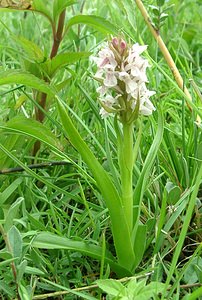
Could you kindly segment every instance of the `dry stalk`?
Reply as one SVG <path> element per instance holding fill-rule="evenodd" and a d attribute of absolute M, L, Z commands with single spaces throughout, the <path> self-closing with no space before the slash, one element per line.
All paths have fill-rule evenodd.
<path fill-rule="evenodd" d="M 135 0 L 136 4 L 140 11 L 153 36 L 156 40 L 159 47 L 171 71 L 172 72 L 177 84 L 178 84 L 179 88 L 183 90 L 184 94 L 192 101 L 192 98 L 188 90 L 184 84 L 183 78 L 182 77 L 170 53 L 163 40 L 160 35 L 159 30 L 155 29 L 153 25 L 150 17 L 144 5 L 141 0 Z M 200 118 L 201 117 L 197 116 L 197 123 L 200 124 L 201 122 Z M 189 106 L 190 111 L 192 110 L 188 103 L 187 102 L 188 108 Z"/>

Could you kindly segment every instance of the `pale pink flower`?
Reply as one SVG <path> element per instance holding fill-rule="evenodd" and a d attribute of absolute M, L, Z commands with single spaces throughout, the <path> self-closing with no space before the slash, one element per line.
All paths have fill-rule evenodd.
<path fill-rule="evenodd" d="M 104 96 L 106 93 L 108 89 L 109 88 L 104 85 L 103 85 L 99 87 L 95 90 L 102 96 Z"/>
<path fill-rule="evenodd" d="M 140 106 L 140 113 L 146 116 L 151 115 L 152 113 L 155 109 L 155 108 L 150 100 L 147 98 L 146 102 L 145 100 L 143 105 L 142 103 Z"/>
<path fill-rule="evenodd" d="M 106 111 L 103 107 L 101 107 L 100 112 L 101 118 L 103 119 L 109 116 L 110 114 L 110 113 Z"/>
<path fill-rule="evenodd" d="M 102 107 L 100 111 L 100 114 L 102 118 L 103 118 L 107 117 L 110 113 L 114 113 L 115 112 L 115 108 L 113 107 L 115 104 L 118 108 L 118 103 L 117 99 L 121 96 L 119 95 L 115 96 L 117 97 L 110 96 L 112 95 L 107 95 L 104 99 L 100 99 L 100 100 Z"/>
<path fill-rule="evenodd" d="M 112 50 L 107 47 L 107 48 L 101 50 L 98 55 L 100 56 L 98 58 L 94 56 L 94 60 L 97 64 L 98 68 L 108 69 L 113 70 L 116 68 L 117 64 L 113 53 Z"/>
<path fill-rule="evenodd" d="M 106 71 L 106 76 L 103 82 L 106 87 L 115 87 L 117 84 L 116 72 L 112 71 Z"/>
<path fill-rule="evenodd" d="M 141 52 L 143 52 L 147 49 L 147 45 L 142 45 L 144 46 L 140 45 L 138 44 L 140 43 L 136 43 L 132 46 L 131 51 L 134 55 L 139 55 L 143 53 Z"/>
<path fill-rule="evenodd" d="M 126 92 L 129 94 L 133 93 L 137 88 L 137 86 L 138 86 L 136 81 L 132 79 L 130 75 L 126 72 L 120 72 L 119 74 L 119 78 L 120 80 L 125 82 L 126 88 Z"/>

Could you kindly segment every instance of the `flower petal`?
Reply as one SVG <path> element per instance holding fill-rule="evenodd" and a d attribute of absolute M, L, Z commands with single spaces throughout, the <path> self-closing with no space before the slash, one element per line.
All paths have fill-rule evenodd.
<path fill-rule="evenodd" d="M 106 72 L 106 78 L 104 80 L 104 82 L 103 82 L 106 87 L 113 87 L 117 85 L 117 79 L 114 73 L 115 72 L 112 72 L 108 71 L 110 72 Z"/>

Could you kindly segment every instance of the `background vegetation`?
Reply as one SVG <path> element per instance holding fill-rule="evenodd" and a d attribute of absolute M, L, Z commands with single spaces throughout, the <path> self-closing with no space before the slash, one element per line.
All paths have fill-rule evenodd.
<path fill-rule="evenodd" d="M 202 178 L 201 170 L 202 148 L 202 127 L 199 120 L 202 104 L 201 90 L 202 82 L 202 31 L 202 4 L 196 0 L 170 0 L 164 1 L 148 0 L 143 2 L 151 17 L 154 28 L 158 30 L 174 60 L 192 97 L 192 105 L 177 85 L 165 60 L 134 1 L 130 0 L 104 1 L 45 1 L 35 0 L 30 8 L 29 1 L 21 2 L 27 7 L 14 6 L 15 1 L 8 1 L 8 7 L 0 9 L 0 148 L 0 293 L 1 299 L 47 299 L 48 295 L 59 299 L 200 299 L 202 292 L 201 224 Z M 164 132 L 161 144 L 148 176 L 141 177 L 144 190 L 140 221 L 149 229 L 145 242 L 145 253 L 133 274 L 124 274 L 114 259 L 115 253 L 108 210 L 89 168 L 68 140 L 58 112 L 56 96 L 68 110 L 78 131 L 102 165 L 113 176 L 117 173 L 116 140 L 112 119 L 102 120 L 99 114 L 100 107 L 96 90 L 98 83 L 93 79 L 96 69 L 92 59 L 110 35 L 122 34 L 129 43 L 148 44 L 147 57 L 151 66 L 148 72 L 150 90 L 156 90 L 153 100 L 156 110 L 152 116 L 143 118 L 143 133 L 134 172 L 134 186 L 136 186 L 158 127 L 158 112 L 162 111 Z M 60 29 L 63 20 L 65 37 L 61 40 Z M 137 243 L 136 247 L 141 253 L 143 245 Z M 134 279 L 120 279 L 123 274 Z M 107 255 L 108 251 L 112 254 L 113 260 Z M 22 168 L 18 173 L 16 167 Z"/>

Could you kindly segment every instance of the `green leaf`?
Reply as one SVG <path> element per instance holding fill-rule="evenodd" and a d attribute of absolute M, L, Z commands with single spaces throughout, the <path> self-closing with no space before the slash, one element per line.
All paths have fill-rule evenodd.
<path fill-rule="evenodd" d="M 1 194 L 0 192 L 0 206 L 4 204 L 8 198 L 9 198 L 22 182 L 22 178 L 18 178 L 12 182 Z"/>
<path fill-rule="evenodd" d="M 7 122 L 5 129 L 15 129 L 19 131 L 24 134 L 27 134 L 35 138 L 45 142 L 56 147 L 57 148 L 61 149 L 62 146 L 57 138 L 51 131 L 51 130 L 44 125 L 39 122 L 35 120 L 26 118 L 21 116 L 17 116 Z"/>
<path fill-rule="evenodd" d="M 28 266 L 26 266 L 25 271 L 26 274 L 36 275 L 43 276 L 46 274 L 41 270 L 37 268 Z"/>
<path fill-rule="evenodd" d="M 165 0 L 157 0 L 157 5 L 159 6 L 163 6 L 165 4 Z"/>
<path fill-rule="evenodd" d="M 78 15 L 73 17 L 68 21 L 66 30 L 67 29 L 76 24 L 85 24 L 91 26 L 97 30 L 103 33 L 108 34 L 117 34 L 117 30 L 115 26 L 104 18 L 93 15 Z"/>
<path fill-rule="evenodd" d="M 132 271 L 134 264 L 135 260 L 135 256 L 130 232 L 128 227 L 128 223 L 123 209 L 121 201 L 120 196 L 109 175 L 104 169 L 83 139 L 75 127 L 66 110 L 62 103 L 58 99 L 58 109 L 61 120 L 64 130 L 66 134 L 72 144 L 81 155 L 85 163 L 87 164 L 93 175 L 109 210 L 111 221 L 112 230 L 114 241 L 119 263 L 126 269 Z M 122 229 L 120 231 L 120 223 Z"/>
<path fill-rule="evenodd" d="M 14 220 L 16 217 L 18 213 L 19 209 L 19 208 L 21 204 L 24 199 L 21 197 L 17 199 L 10 207 L 5 217 L 5 221 L 4 228 L 7 233 L 8 231 L 12 226 L 14 221 Z"/>
<path fill-rule="evenodd" d="M 202 270 L 202 258 L 200 257 L 195 257 L 192 262 L 187 268 L 184 275 L 184 282 L 187 284 L 193 284 L 199 281 L 199 280 L 196 268 L 195 268 L 196 266 Z"/>
<path fill-rule="evenodd" d="M 31 41 L 21 36 L 13 36 L 13 38 L 16 42 L 17 46 L 21 48 L 25 53 L 28 60 L 40 63 L 44 61 L 45 60 L 45 56 L 43 51 L 40 49 L 38 45 Z"/>
<path fill-rule="evenodd" d="M 16 258 L 20 258 L 22 254 L 22 238 L 20 233 L 18 229 L 14 226 L 12 226 L 8 232 L 8 234 L 7 232 L 9 242 L 11 247 L 13 257 Z"/>
<path fill-rule="evenodd" d="M 134 212 L 133 216 L 134 226 L 132 236 L 133 234 L 134 246 L 136 243 L 136 237 L 139 226 L 139 221 L 141 206 L 141 204 L 145 190 L 147 182 L 150 172 L 162 140 L 163 136 L 163 132 L 164 128 L 163 123 L 163 116 L 162 111 L 159 110 L 158 126 L 157 131 L 152 144 L 146 158 L 139 178 L 136 185 L 134 192 Z M 137 244 L 137 248 L 138 246 L 142 247 L 142 244 Z M 144 246 L 144 242 L 142 240 L 143 244 Z"/>
<path fill-rule="evenodd" d="M 30 223 L 31 228 L 33 228 L 37 230 L 45 231 L 46 229 L 46 228 L 43 223 L 42 223 L 35 218 L 30 214 L 28 212 L 27 217 Z"/>
<path fill-rule="evenodd" d="M 33 62 L 27 59 L 24 59 L 23 62 L 25 71 L 37 77 L 38 78 L 43 80 L 44 77 L 47 77 L 48 71 L 48 67 L 49 67 L 48 63 L 49 59 L 46 60 L 45 63 L 41 63 Z"/>
<path fill-rule="evenodd" d="M 45 249 L 65 249 L 73 251 L 77 251 L 83 253 L 83 254 L 94 258 L 100 260 L 102 259 L 102 247 L 82 241 L 77 241 L 71 240 L 67 238 L 58 236 L 48 232 L 41 232 L 33 239 L 32 246 L 33 247 Z M 114 258 L 111 253 L 106 250 L 105 255 L 105 262 L 109 264 L 113 270 L 119 274 L 122 274 L 122 272 L 130 273 L 125 270 L 119 265 Z"/>
<path fill-rule="evenodd" d="M 5 282 L 5 278 L 2 280 L 0 280 L 0 291 L 1 291 L 5 292 L 9 297 L 10 295 L 10 299 L 12 299 L 14 296 L 14 291 L 12 290 L 10 285 Z"/>
<path fill-rule="evenodd" d="M 140 224 L 137 229 L 136 234 L 134 238 L 134 250 L 136 259 L 135 260 L 135 267 L 137 267 L 141 261 L 144 254 L 145 249 L 146 245 L 146 243 L 147 237 L 146 239 L 147 231 L 147 227 L 146 225 L 142 225 Z"/>
<path fill-rule="evenodd" d="M 15 149 L 19 149 L 19 146 L 22 145 L 23 142 L 22 137 L 18 136 L 5 135 L 1 134 L 1 142 L 8 150 L 13 151 Z M 6 155 L 5 154 L 4 152 L 0 150 L 0 158 L 1 156 L 0 163 L 0 167 L 1 169 L 8 168 L 12 164 L 12 160 Z"/>
<path fill-rule="evenodd" d="M 13 259 L 11 254 L 7 249 L 4 249 L 0 250 L 0 259 L 3 260 L 1 259 L 5 260 L 9 259 Z M 1 260 L 0 265 L 1 265 L 2 261 Z"/>
<path fill-rule="evenodd" d="M 40 79 L 33 75 L 28 72 L 27 72 L 20 70 L 8 70 L 4 71 L 1 71 L 0 74 L 0 85 L 13 84 L 22 84 L 30 87 L 45 93 L 49 95 L 54 96 L 54 92 L 51 88 L 44 80 Z"/>
<path fill-rule="evenodd" d="M 202 174 L 202 165 L 201 165 L 194 179 L 193 180 L 193 190 L 190 198 L 188 204 L 186 211 L 186 214 L 183 219 L 183 223 L 179 237 L 178 242 L 175 249 L 170 267 L 167 276 L 165 289 L 167 288 L 174 273 L 175 272 L 177 263 L 184 244 L 185 239 L 187 234 L 187 231 L 193 215 L 194 208 L 196 204 L 196 198 L 198 194 L 200 185 L 201 184 Z"/>
<path fill-rule="evenodd" d="M 33 10 L 37 11 L 38 12 L 39 12 L 48 18 L 48 19 L 51 23 L 53 22 L 52 19 L 52 14 L 51 7 L 49 1 L 39 0 L 33 0 L 32 6 Z"/>
<path fill-rule="evenodd" d="M 22 279 L 26 269 L 27 265 L 27 260 L 23 260 L 17 267 L 18 272 L 17 273 L 17 281 L 19 284 Z"/>
<path fill-rule="evenodd" d="M 135 281 L 137 280 L 131 280 L 128 284 L 127 286 L 130 292 L 132 292 L 133 299 L 134 298 L 140 300 L 140 298 L 144 300 L 146 299 L 143 297 L 143 293 L 146 287 L 146 279 L 142 279 L 144 280 L 141 280 L 137 282 Z M 146 300 L 147 300 L 150 298 L 148 297 Z M 141 297 L 138 297 L 139 296 Z"/>
<path fill-rule="evenodd" d="M 197 147 L 197 152 L 196 157 L 198 160 L 202 160 L 202 143 L 199 143 Z"/>
<path fill-rule="evenodd" d="M 27 289 L 24 285 L 23 286 L 21 282 L 18 287 L 18 291 L 20 298 L 21 299 L 25 300 L 29 300 L 31 299 L 30 295 L 27 290 Z"/>
<path fill-rule="evenodd" d="M 0 262 L 0 267 L 9 265 L 9 267 L 11 263 L 19 260 L 17 259 L 19 258 L 10 258 L 12 259 L 8 259 Z"/>
<path fill-rule="evenodd" d="M 111 279 L 100 279 L 102 280 L 97 280 L 96 282 L 99 288 L 101 289 L 108 294 L 113 296 L 117 296 L 117 295 L 121 296 L 125 296 L 124 290 L 125 292 L 125 287 L 119 281 Z"/>
<path fill-rule="evenodd" d="M 89 52 L 70 52 L 66 53 L 63 53 L 59 54 L 51 60 L 51 65 L 50 70 L 51 68 L 49 76 L 53 76 L 53 75 L 57 70 L 63 66 L 70 64 L 73 64 L 83 58 L 86 58 L 90 56 L 92 54 Z"/>
<path fill-rule="evenodd" d="M 167 191 L 167 200 L 168 204 L 173 205 L 174 205 L 179 201 L 181 194 L 181 189 L 177 186 L 176 186 L 171 182 L 167 182 L 165 187 Z"/>
<path fill-rule="evenodd" d="M 174 143 L 174 136 L 172 131 L 167 128 L 165 128 L 164 133 L 164 142 L 166 143 L 166 147 L 169 152 L 170 162 L 173 168 L 173 171 L 176 171 L 176 174 L 179 180 L 179 182 L 183 175 L 183 171 L 181 159 L 180 161 L 176 151 L 176 146 Z"/>
<path fill-rule="evenodd" d="M 153 10 L 151 11 L 155 14 L 153 15 L 159 16 L 160 12 L 159 7 L 157 7 L 153 5 L 149 5 L 149 7 Z"/>
<path fill-rule="evenodd" d="M 56 22 L 58 17 L 59 17 L 60 13 L 67 7 L 72 5 L 78 3 L 78 1 L 72 0 L 54 0 L 53 7 L 53 18 L 54 22 Z"/>
<path fill-rule="evenodd" d="M 160 16 L 160 22 L 162 22 L 168 18 L 168 14 L 162 13 Z"/>
<path fill-rule="evenodd" d="M 156 282 L 151 282 L 145 287 L 145 291 L 146 290 L 153 292 L 156 297 L 158 294 L 163 292 L 165 287 L 165 284 L 160 282 L 158 282 L 154 281 Z"/>
<path fill-rule="evenodd" d="M 159 113 L 158 126 L 157 131 L 152 144 L 146 158 L 139 178 L 135 188 L 134 195 L 134 208 L 138 209 L 136 214 L 134 214 L 134 224 L 138 225 L 139 224 L 135 222 L 138 220 L 140 211 L 141 203 L 146 186 L 148 177 L 149 177 L 150 171 L 153 164 L 159 148 L 163 137 L 164 126 L 163 125 L 163 117 L 162 113 L 159 108 Z M 135 231 L 137 228 L 136 226 Z"/>
<path fill-rule="evenodd" d="M 188 300 L 197 300 L 201 299 L 202 293 L 202 286 L 200 287 L 193 292 L 187 299 Z M 184 300 L 184 298 L 182 299 Z"/>
<path fill-rule="evenodd" d="M 69 87 L 70 83 L 71 85 L 72 77 L 70 77 L 66 79 L 61 82 L 60 83 L 55 85 L 55 88 L 58 93 L 60 91 L 68 85 Z"/>

